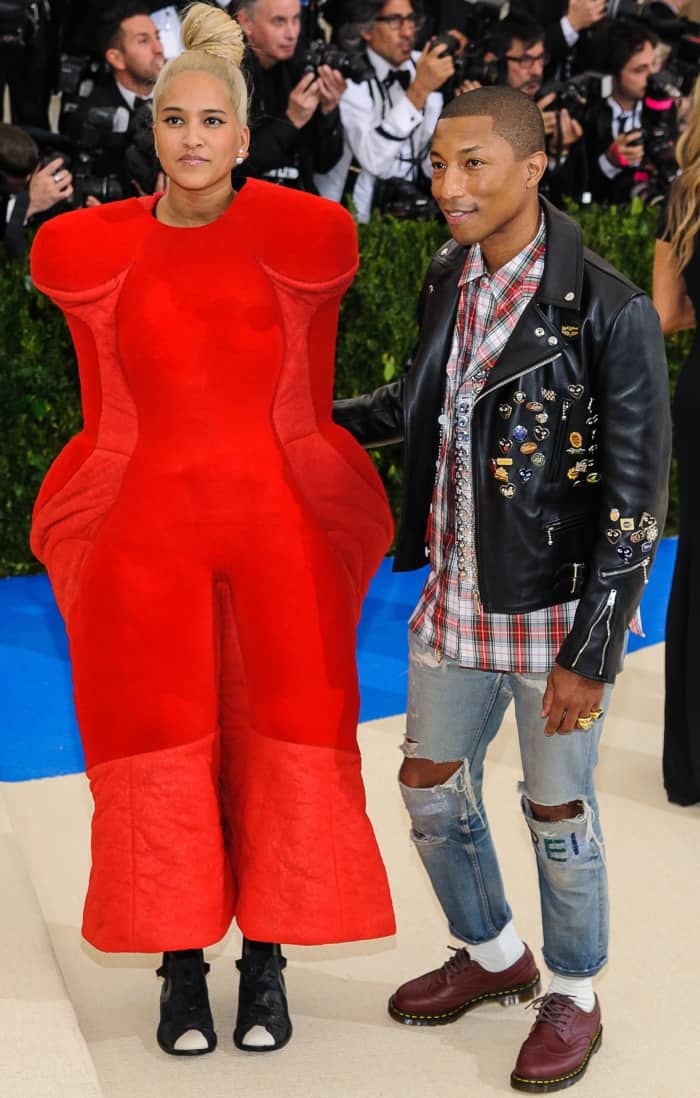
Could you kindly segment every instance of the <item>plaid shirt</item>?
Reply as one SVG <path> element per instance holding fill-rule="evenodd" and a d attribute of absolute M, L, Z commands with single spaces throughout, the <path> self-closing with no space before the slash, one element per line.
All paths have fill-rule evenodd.
<path fill-rule="evenodd" d="M 537 290 L 544 268 L 545 230 L 543 217 L 535 239 L 503 267 L 489 276 L 479 244 L 470 249 L 460 281 L 460 295 L 452 348 L 448 364 L 444 407 L 440 417 L 441 431 L 436 481 L 431 509 L 429 538 L 431 570 L 409 625 L 426 644 L 469 668 L 520 672 L 550 672 L 557 652 L 572 626 L 578 600 L 523 614 L 484 614 L 479 602 L 475 553 L 474 502 L 471 475 L 471 420 L 473 404 L 525 308 Z"/>

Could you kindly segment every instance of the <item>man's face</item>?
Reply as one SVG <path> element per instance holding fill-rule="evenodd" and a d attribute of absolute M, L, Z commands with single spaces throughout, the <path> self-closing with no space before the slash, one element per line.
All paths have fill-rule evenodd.
<path fill-rule="evenodd" d="M 627 98 L 637 100 L 643 98 L 649 76 L 654 71 L 655 61 L 655 51 L 650 41 L 646 42 L 643 47 L 632 56 L 614 80 L 614 86 L 613 95 L 617 92 Z"/>
<path fill-rule="evenodd" d="M 290 59 L 294 54 L 300 33 L 301 25 L 301 7 L 300 0 L 258 0 L 251 12 L 243 10 L 238 13 L 238 20 L 250 45 L 260 57 L 263 64 L 269 66 L 277 62 Z"/>
<path fill-rule="evenodd" d="M 506 56 L 507 72 L 507 84 L 514 89 L 519 90 L 531 97 L 536 95 L 541 85 L 546 56 L 543 41 L 541 40 L 527 46 L 522 40 L 514 38 Z"/>
<path fill-rule="evenodd" d="M 122 21 L 121 45 L 117 48 L 108 50 L 106 56 L 109 63 L 115 71 L 126 73 L 133 81 L 143 84 L 154 84 L 165 60 L 157 28 L 149 16 L 137 15 Z"/>
<path fill-rule="evenodd" d="M 369 31 L 362 33 L 367 45 L 392 66 L 398 67 L 409 58 L 415 42 L 416 28 L 416 18 L 410 0 L 387 0 Z"/>
<path fill-rule="evenodd" d="M 519 162 L 510 143 L 494 131 L 492 118 L 484 116 L 465 116 L 440 120 L 437 126 L 431 147 L 432 177 L 432 193 L 448 224 L 453 237 L 461 244 L 468 245 L 478 242 L 484 246 L 492 238 L 507 238 L 513 224 L 529 205 L 531 189 L 535 188 L 546 164 L 546 158 L 542 152 Z M 537 165 L 533 173 L 532 162 Z"/>

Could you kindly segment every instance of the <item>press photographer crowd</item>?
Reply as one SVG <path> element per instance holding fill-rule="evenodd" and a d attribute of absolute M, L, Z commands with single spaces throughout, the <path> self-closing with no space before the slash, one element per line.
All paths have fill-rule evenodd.
<path fill-rule="evenodd" d="M 251 156 L 233 173 L 236 185 L 253 176 L 350 204 L 359 222 L 368 221 L 374 208 L 402 219 L 439 216 L 430 194 L 429 140 L 446 101 L 484 85 L 507 84 L 534 98 L 543 114 L 550 162 L 543 190 L 554 203 L 624 203 L 637 196 L 649 203 L 661 203 L 678 171 L 674 149 L 683 128 L 700 55 L 698 0 L 455 0 L 421 4 L 411 0 L 212 0 L 237 16 L 248 44 L 245 65 L 251 91 Z M 157 0 L 110 5 L 92 0 L 0 0 L 0 86 L 10 107 L 11 122 L 0 122 L 0 236 L 10 257 L 22 257 L 35 225 L 70 208 L 155 192 L 166 185 L 153 148 L 151 102 L 153 84 L 166 59 L 178 53 L 180 16 L 187 4 L 166 6 Z"/>

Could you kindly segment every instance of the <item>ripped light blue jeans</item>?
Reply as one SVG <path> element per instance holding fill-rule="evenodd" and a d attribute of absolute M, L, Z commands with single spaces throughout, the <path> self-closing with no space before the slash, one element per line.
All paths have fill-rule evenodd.
<path fill-rule="evenodd" d="M 524 781 L 520 783 L 521 807 L 533 841 L 539 880 L 545 961 L 550 971 L 567 976 L 588 976 L 597 973 L 607 961 L 608 899 L 604 845 L 593 781 L 603 718 L 590 729 L 546 738 L 540 713 L 547 675 L 468 670 L 444 655 L 439 661 L 432 650 L 410 631 L 409 689 L 405 756 L 443 762 L 464 759 L 463 765 L 445 784 L 429 788 L 400 787 L 412 821 L 412 837 L 448 920 L 451 933 L 467 943 L 480 943 L 495 938 L 511 918 L 482 797 L 482 781 L 486 750 L 497 733 L 511 699 L 514 703 Z M 534 820 L 529 802 L 545 806 L 582 802 L 582 814 L 556 823 Z M 602 709 L 607 710 L 612 687 L 606 687 Z"/>

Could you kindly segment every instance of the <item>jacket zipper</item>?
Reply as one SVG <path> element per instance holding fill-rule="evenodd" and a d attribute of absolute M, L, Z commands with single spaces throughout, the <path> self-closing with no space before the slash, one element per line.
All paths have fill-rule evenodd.
<path fill-rule="evenodd" d="M 642 567 L 644 574 L 644 584 L 648 585 L 648 579 L 649 559 L 645 558 L 632 565 L 620 567 L 615 569 L 601 570 L 600 574 L 602 578 L 606 578 L 623 575 L 634 571 Z"/>
<path fill-rule="evenodd" d="M 602 675 L 606 656 L 611 634 L 610 620 L 613 612 L 616 600 L 617 590 L 613 587 L 608 594 L 607 598 L 593 622 L 590 628 L 586 639 L 572 662 L 572 667 L 576 666 L 581 656 L 590 642 L 594 630 L 603 618 L 607 610 L 606 623 L 606 627 L 607 635 L 603 651 L 600 668 L 598 673 Z"/>
<path fill-rule="evenodd" d="M 475 398 L 472 407 L 472 425 L 474 417 L 474 410 L 477 404 L 485 395 L 489 395 L 501 387 L 510 384 L 552 362 L 563 355 L 559 351 L 539 362 L 517 375 L 509 377 L 488 389 L 484 388 Z M 478 525 L 478 507 L 476 503 L 476 480 L 473 479 L 475 500 L 474 513 L 474 522 L 475 544 L 474 563 L 476 571 L 473 587 L 473 595 L 476 601 L 478 611 L 481 612 L 483 605 L 481 599 L 479 587 L 479 572 L 478 549 L 479 542 Z M 474 433 L 472 428 L 471 457 L 472 471 L 474 467 L 473 442 Z"/>
<path fill-rule="evenodd" d="M 575 594 L 578 577 L 579 570 L 583 568 L 585 563 L 581 562 L 573 562 L 573 572 L 571 592 L 572 595 Z"/>
<path fill-rule="evenodd" d="M 553 538 L 553 534 L 557 531 L 563 530 L 575 527 L 580 525 L 583 526 L 587 520 L 587 516 L 583 515 L 577 515 L 550 523 L 545 528 L 548 547 L 554 544 Z"/>

